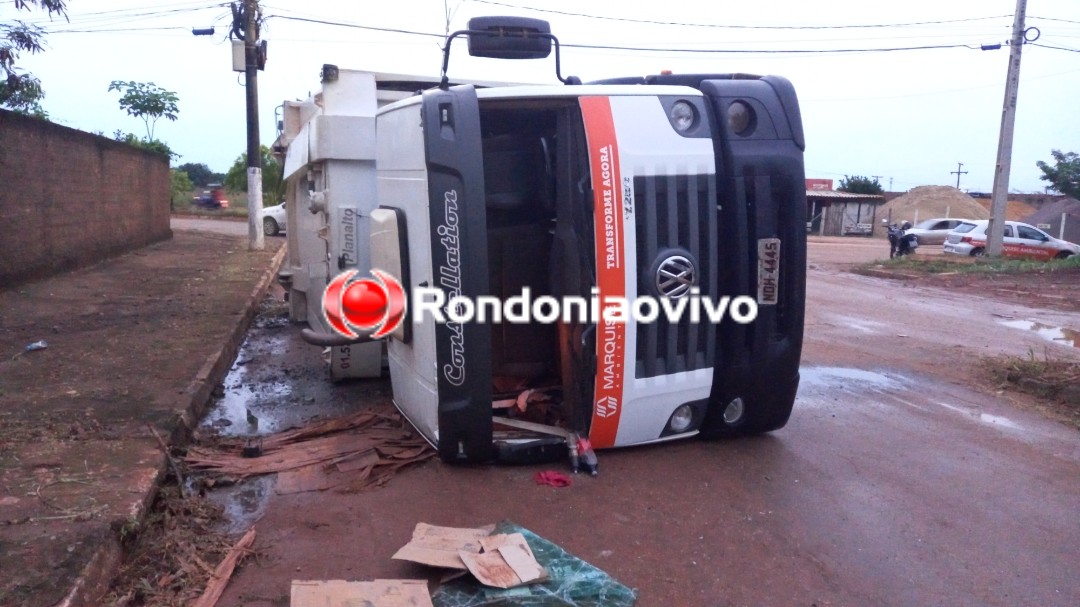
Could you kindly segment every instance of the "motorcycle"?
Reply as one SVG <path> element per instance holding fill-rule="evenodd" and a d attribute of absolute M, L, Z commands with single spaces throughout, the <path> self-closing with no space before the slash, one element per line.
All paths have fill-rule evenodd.
<path fill-rule="evenodd" d="M 918 237 L 914 234 L 908 234 L 907 230 L 911 229 L 912 225 L 910 222 L 906 221 L 900 225 L 892 224 L 888 226 L 888 237 L 890 244 L 890 258 L 899 257 L 914 254 L 918 246 Z"/>

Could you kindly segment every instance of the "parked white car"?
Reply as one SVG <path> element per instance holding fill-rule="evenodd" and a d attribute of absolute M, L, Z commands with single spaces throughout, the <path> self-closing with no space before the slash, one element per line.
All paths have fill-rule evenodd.
<path fill-rule="evenodd" d="M 1062 259 L 1075 255 L 1080 255 L 1080 245 L 1058 239 L 1029 224 L 1013 221 L 1006 221 L 1004 226 L 1003 257 L 1026 258 L 1046 260 L 1051 259 Z M 965 221 L 950 232 L 943 246 L 944 253 L 957 255 L 984 256 L 987 242 L 987 234 L 988 220 Z"/>
<path fill-rule="evenodd" d="M 939 245 L 944 243 L 948 235 L 948 233 L 964 222 L 972 222 L 976 220 L 968 220 L 960 218 L 933 218 L 921 221 L 905 232 L 908 234 L 913 234 L 917 236 L 919 245 Z"/>
<path fill-rule="evenodd" d="M 263 208 L 262 213 L 262 222 L 264 234 L 268 236 L 273 236 L 281 232 L 286 230 L 286 215 L 285 202 L 281 204 Z"/>

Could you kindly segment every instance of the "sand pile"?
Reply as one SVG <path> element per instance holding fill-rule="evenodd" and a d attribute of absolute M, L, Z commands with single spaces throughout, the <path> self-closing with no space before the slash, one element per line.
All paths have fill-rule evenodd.
<path fill-rule="evenodd" d="M 1024 202 L 1017 200 L 1009 200 L 1006 205 L 1005 220 L 1028 222 L 1027 218 L 1034 214 L 1037 210 L 1037 208 Z M 991 205 L 991 199 L 979 199 L 978 201 L 988 213 Z"/>
<path fill-rule="evenodd" d="M 897 223 L 907 220 L 913 223 L 923 219 L 948 217 L 972 219 L 989 219 L 989 211 L 981 205 L 979 201 L 951 186 L 921 186 L 912 189 L 905 194 L 881 206 L 877 213 L 877 222 L 891 217 L 892 222 Z"/>

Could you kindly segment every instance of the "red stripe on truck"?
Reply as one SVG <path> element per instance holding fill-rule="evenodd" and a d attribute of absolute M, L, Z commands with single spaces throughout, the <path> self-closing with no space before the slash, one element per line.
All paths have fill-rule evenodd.
<path fill-rule="evenodd" d="M 608 297 L 625 298 L 626 292 L 624 236 L 617 138 L 608 97 L 581 97 L 580 102 L 588 145 L 594 195 L 595 241 L 598 295 L 603 310 Z M 626 326 L 625 322 L 600 320 L 597 327 L 596 340 L 597 367 L 594 392 L 594 404 L 589 438 L 594 448 L 612 447 L 615 443 L 622 411 L 623 397 Z"/>

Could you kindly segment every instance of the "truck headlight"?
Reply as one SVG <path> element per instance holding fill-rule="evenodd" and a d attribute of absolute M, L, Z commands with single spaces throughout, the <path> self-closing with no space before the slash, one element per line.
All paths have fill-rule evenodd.
<path fill-rule="evenodd" d="M 689 103 L 685 101 L 677 101 L 672 105 L 668 116 L 677 132 L 684 133 L 689 130 L 695 125 L 697 118 L 697 113 L 694 107 Z"/>
<path fill-rule="evenodd" d="M 686 431 L 692 426 L 694 419 L 694 412 L 692 407 L 687 404 L 683 404 L 676 408 L 671 417 L 668 426 L 672 433 L 681 433 Z"/>
<path fill-rule="evenodd" d="M 742 420 L 745 410 L 744 400 L 740 397 L 736 397 L 727 404 L 723 412 L 723 420 L 728 424 L 735 424 Z"/>
<path fill-rule="evenodd" d="M 729 128 L 732 133 L 742 136 L 748 135 L 753 129 L 755 122 L 755 114 L 753 109 L 744 101 L 734 101 L 728 106 L 726 114 Z"/>

